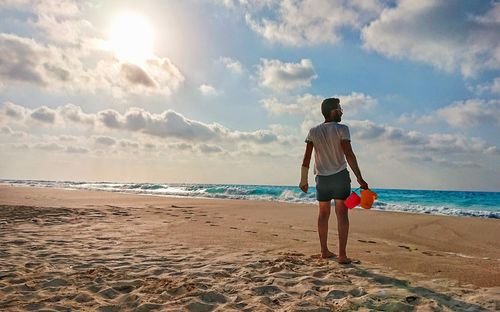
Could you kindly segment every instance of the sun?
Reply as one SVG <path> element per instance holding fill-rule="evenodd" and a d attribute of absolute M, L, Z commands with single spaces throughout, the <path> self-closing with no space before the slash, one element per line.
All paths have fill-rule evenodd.
<path fill-rule="evenodd" d="M 111 49 L 119 60 L 140 65 L 153 56 L 153 29 L 148 21 L 142 16 L 132 13 L 123 13 L 115 18 L 111 26 L 109 37 L 109 43 Z"/>

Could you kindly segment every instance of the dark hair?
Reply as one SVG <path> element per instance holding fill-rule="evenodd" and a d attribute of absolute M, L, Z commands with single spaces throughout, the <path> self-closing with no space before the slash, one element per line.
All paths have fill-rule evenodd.
<path fill-rule="evenodd" d="M 328 98 L 324 100 L 321 105 L 321 111 L 323 116 L 327 119 L 330 117 L 330 112 L 334 109 L 335 109 L 339 108 L 340 102 L 341 101 L 337 98 Z"/>

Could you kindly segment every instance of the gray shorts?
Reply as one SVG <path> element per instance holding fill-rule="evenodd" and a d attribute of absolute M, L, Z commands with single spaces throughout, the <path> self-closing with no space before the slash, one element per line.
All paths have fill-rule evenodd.
<path fill-rule="evenodd" d="M 315 179 L 316 183 L 316 197 L 318 201 L 330 201 L 333 199 L 339 199 L 344 200 L 351 194 L 351 189 L 349 171 L 345 169 L 333 175 L 323 176 L 317 175 Z"/>

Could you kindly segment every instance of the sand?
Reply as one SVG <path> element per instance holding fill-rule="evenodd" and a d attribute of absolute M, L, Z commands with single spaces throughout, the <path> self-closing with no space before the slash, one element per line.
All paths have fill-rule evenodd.
<path fill-rule="evenodd" d="M 0 186 L 0 311 L 306 311 L 493 311 L 500 308 L 500 220 L 369 211 L 356 208 L 350 212 L 351 228 L 348 249 L 349 256 L 357 263 L 342 266 L 333 259 L 320 259 L 316 228 L 317 206 L 273 202 L 174 198 L 91 191 Z M 330 219 L 329 245 L 334 252 L 337 244 L 335 217 L 333 212 Z"/>

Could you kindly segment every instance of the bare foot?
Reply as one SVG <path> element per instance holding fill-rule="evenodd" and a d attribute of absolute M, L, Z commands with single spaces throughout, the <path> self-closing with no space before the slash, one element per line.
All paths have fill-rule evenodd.
<path fill-rule="evenodd" d="M 353 261 L 351 259 L 344 256 L 345 257 L 339 257 L 337 261 L 340 264 L 349 264 Z"/>
<path fill-rule="evenodd" d="M 321 258 L 335 258 L 336 256 L 336 255 L 328 250 L 324 252 L 321 252 Z"/>

